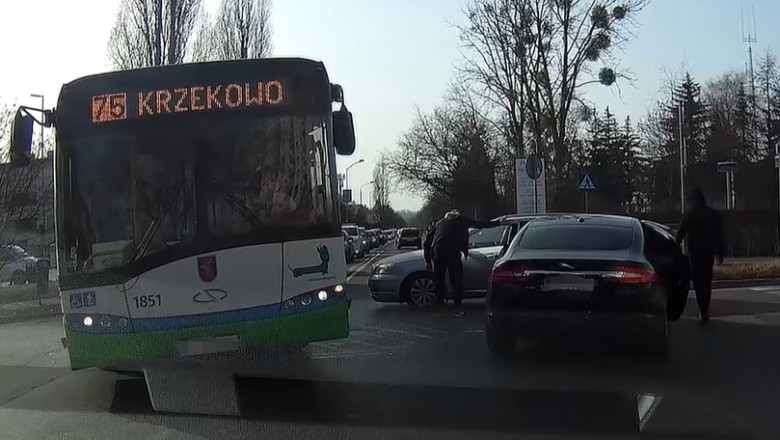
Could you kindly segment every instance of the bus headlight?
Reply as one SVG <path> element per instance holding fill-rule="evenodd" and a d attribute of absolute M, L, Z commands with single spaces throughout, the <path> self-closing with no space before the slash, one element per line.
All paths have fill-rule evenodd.
<path fill-rule="evenodd" d="M 301 299 L 301 304 L 305 306 L 307 306 L 311 304 L 312 300 L 311 296 L 307 295 Z"/>
<path fill-rule="evenodd" d="M 334 287 L 334 292 L 337 294 L 339 294 L 343 292 L 344 290 L 344 286 L 340 284 L 339 284 Z"/>
<path fill-rule="evenodd" d="M 91 316 L 86 316 L 83 320 L 83 324 L 88 327 L 92 326 L 93 322 L 93 320 Z"/>
<path fill-rule="evenodd" d="M 328 295 L 326 291 L 324 290 L 322 290 L 318 292 L 318 299 L 321 301 L 325 301 L 328 299 Z"/>
<path fill-rule="evenodd" d="M 103 327 L 109 327 L 111 324 L 111 316 L 107 315 L 103 315 L 100 320 L 100 325 Z"/>

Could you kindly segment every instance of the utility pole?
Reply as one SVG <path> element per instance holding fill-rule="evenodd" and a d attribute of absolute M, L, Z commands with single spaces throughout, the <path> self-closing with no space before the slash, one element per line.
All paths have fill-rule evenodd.
<path fill-rule="evenodd" d="M 680 139 L 679 143 L 680 167 L 680 192 L 681 212 L 683 216 L 685 213 L 685 200 L 687 177 L 687 157 L 685 136 L 684 129 L 684 102 L 681 102 L 678 107 L 679 125 L 679 133 Z"/>
<path fill-rule="evenodd" d="M 780 253 L 780 142 L 775 141 L 774 150 L 775 148 L 775 153 L 774 164 L 776 168 L 777 172 L 778 204 L 777 230 L 778 238 L 778 250 Z"/>
<path fill-rule="evenodd" d="M 350 190 L 351 197 L 349 202 L 345 203 L 345 222 L 349 222 L 349 216 L 350 206 L 353 202 L 352 199 L 355 195 L 351 193 L 351 189 L 349 181 L 349 172 L 352 167 L 366 161 L 363 159 L 359 159 L 347 167 L 345 171 L 345 187 Z"/>
<path fill-rule="evenodd" d="M 39 235 L 39 240 L 41 248 L 41 258 L 48 258 L 47 251 L 47 247 L 45 242 L 46 222 L 46 213 L 44 199 L 45 199 L 46 177 L 46 168 L 47 164 L 44 141 L 44 129 L 43 125 L 40 125 L 40 145 L 39 149 L 40 169 L 39 213 L 41 221 Z M 45 100 L 43 94 L 31 94 L 30 97 L 41 99 L 41 111 L 45 111 Z"/>
<path fill-rule="evenodd" d="M 373 180 L 369 182 L 362 185 L 361 184 L 360 191 L 360 205 L 363 205 L 362 192 L 364 187 L 370 185 L 374 184 L 374 180 Z"/>

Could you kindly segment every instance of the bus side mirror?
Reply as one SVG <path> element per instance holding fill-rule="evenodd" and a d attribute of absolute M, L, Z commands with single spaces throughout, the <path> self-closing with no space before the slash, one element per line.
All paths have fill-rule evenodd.
<path fill-rule="evenodd" d="M 19 109 L 17 111 L 11 126 L 11 135 L 9 156 L 10 162 L 12 167 L 24 167 L 29 165 L 31 161 L 31 156 L 33 129 L 33 125 L 34 121 L 33 117 Z"/>
<path fill-rule="evenodd" d="M 334 143 L 336 150 L 339 155 L 351 155 L 354 153 L 356 145 L 353 120 L 351 112 L 347 110 L 345 105 L 342 104 L 341 109 L 333 113 L 333 123 Z"/>

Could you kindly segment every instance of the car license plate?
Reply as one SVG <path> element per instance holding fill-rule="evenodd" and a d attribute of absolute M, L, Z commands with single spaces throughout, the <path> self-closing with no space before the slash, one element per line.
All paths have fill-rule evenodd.
<path fill-rule="evenodd" d="M 177 341 L 175 345 L 175 350 L 178 357 L 194 356 L 206 354 L 210 354 L 222 352 L 239 350 L 241 348 L 239 338 L 235 335 L 219 337 L 195 339 L 184 341 Z"/>
<path fill-rule="evenodd" d="M 570 291 L 593 292 L 595 283 L 594 280 L 575 275 L 558 275 L 545 278 L 543 286 L 543 291 Z"/>

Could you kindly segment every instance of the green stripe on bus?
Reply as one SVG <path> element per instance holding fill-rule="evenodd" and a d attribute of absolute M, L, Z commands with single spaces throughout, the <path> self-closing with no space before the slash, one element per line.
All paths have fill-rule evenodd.
<path fill-rule="evenodd" d="M 170 359 L 175 357 L 175 342 L 197 338 L 236 335 L 240 338 L 243 346 L 251 348 L 260 348 L 278 345 L 302 345 L 309 342 L 346 338 L 349 334 L 349 301 L 341 301 L 333 306 L 312 312 L 275 319 L 181 329 L 164 332 L 124 334 L 97 334 L 66 332 L 68 350 L 72 369 L 95 367 L 118 367 L 145 361 Z"/>

